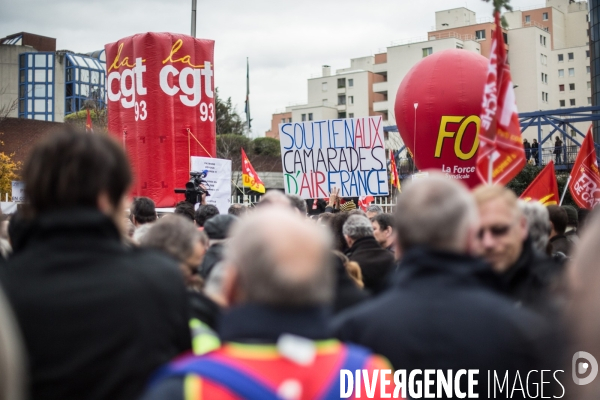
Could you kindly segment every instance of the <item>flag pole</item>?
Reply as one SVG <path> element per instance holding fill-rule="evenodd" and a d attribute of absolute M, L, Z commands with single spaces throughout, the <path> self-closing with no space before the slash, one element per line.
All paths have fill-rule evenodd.
<path fill-rule="evenodd" d="M 566 183 L 562 194 L 561 197 L 559 205 L 560 207 L 562 204 L 571 179 L 571 175 L 570 174 Z"/>
<path fill-rule="evenodd" d="M 416 153 L 417 155 L 416 148 L 416 142 L 417 122 L 417 109 L 419 104 L 418 103 L 414 103 L 414 137 L 413 146 L 414 150 L 413 159 L 413 169 L 412 173 L 414 174 L 415 173 L 416 159 Z"/>
<path fill-rule="evenodd" d="M 491 152 L 488 157 L 488 184 L 491 185 L 493 184 L 493 176 L 492 178 L 493 172 L 493 165 L 492 158 L 493 152 Z"/>

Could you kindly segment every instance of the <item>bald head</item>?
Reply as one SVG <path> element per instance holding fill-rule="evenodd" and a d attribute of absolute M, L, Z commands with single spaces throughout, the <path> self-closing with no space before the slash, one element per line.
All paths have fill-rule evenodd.
<path fill-rule="evenodd" d="M 291 208 L 293 207 L 291 200 L 282 192 L 278 190 L 271 190 L 261 197 L 260 202 L 257 204 L 262 207 L 267 205 L 274 206 L 288 207 Z"/>
<path fill-rule="evenodd" d="M 332 269 L 328 262 L 331 241 L 325 230 L 312 222 L 302 218 L 290 208 L 274 206 L 267 209 L 260 209 L 237 224 L 233 231 L 225 252 L 226 256 L 225 262 L 236 276 L 234 289 L 237 293 L 234 301 L 263 304 L 275 306 L 311 306 L 325 304 L 331 300 L 333 292 Z"/>
<path fill-rule="evenodd" d="M 410 182 L 399 197 L 396 209 L 396 226 L 398 242 L 403 252 L 417 246 L 425 246 L 434 249 L 464 253 L 471 252 L 471 245 L 470 240 L 474 240 L 475 232 L 477 228 L 478 220 L 474 202 L 466 187 L 457 181 L 448 179 L 438 173 L 431 173 L 428 178 Z"/>

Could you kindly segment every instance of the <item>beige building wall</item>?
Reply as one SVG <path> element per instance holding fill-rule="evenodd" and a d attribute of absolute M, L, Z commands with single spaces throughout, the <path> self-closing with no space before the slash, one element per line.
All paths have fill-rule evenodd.
<path fill-rule="evenodd" d="M 441 30 L 466 26 L 476 24 L 476 13 L 463 7 L 453 9 L 440 11 L 435 13 L 436 26 L 436 30 Z"/>
<path fill-rule="evenodd" d="M 36 50 L 29 46 L 0 45 L 0 107 L 8 107 L 16 101 L 18 101 L 19 95 L 19 54 L 27 52 L 36 52 Z M 14 118 L 18 117 L 18 103 L 16 108 L 8 114 L 8 117 Z"/>

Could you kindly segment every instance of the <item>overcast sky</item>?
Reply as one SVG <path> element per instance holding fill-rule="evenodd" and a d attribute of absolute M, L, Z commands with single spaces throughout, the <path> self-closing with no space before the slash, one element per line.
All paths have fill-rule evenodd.
<path fill-rule="evenodd" d="M 332 70 L 349 67 L 351 58 L 366 56 L 382 51 L 394 41 L 426 36 L 427 31 L 432 30 L 435 23 L 435 11 L 465 6 L 476 12 L 478 17 L 491 16 L 492 6 L 482 0 L 299 0 L 198 0 L 197 37 L 215 40 L 215 83 L 224 99 L 230 96 L 243 120 L 246 85 L 246 56 L 250 61 L 250 91 L 253 136 L 262 136 L 270 127 L 271 115 L 289 105 L 305 103 L 307 99 L 307 79 L 321 75 L 321 65 L 326 64 L 332 66 Z M 152 31 L 190 34 L 192 0 L 0 0 L 0 37 L 22 31 L 57 38 L 57 49 L 66 49 L 84 53 L 103 48 L 106 44 L 134 34 Z M 516 8 L 544 5 L 544 0 L 512 0 L 511 4 Z"/>

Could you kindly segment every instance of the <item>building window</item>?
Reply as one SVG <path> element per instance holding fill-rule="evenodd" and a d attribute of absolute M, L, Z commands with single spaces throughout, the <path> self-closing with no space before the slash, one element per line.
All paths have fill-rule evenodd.
<path fill-rule="evenodd" d="M 325 107 L 328 103 L 328 99 L 323 99 L 322 102 L 322 103 Z"/>
<path fill-rule="evenodd" d="M 349 113 L 348 116 L 348 118 L 354 118 L 354 113 Z"/>
<path fill-rule="evenodd" d="M 546 37 L 544 35 L 540 35 L 540 44 L 544 47 L 546 47 Z"/>
<path fill-rule="evenodd" d="M 590 56 L 590 51 L 588 50 L 586 50 L 586 58 L 589 58 Z"/>
<path fill-rule="evenodd" d="M 544 12 L 542 15 L 542 17 L 543 21 L 547 21 L 548 19 L 548 12 Z"/>
<path fill-rule="evenodd" d="M 531 21 L 530 15 L 526 15 L 525 17 L 525 21 L 526 23 L 530 23 Z"/>
<path fill-rule="evenodd" d="M 590 66 L 586 66 L 586 73 L 589 74 L 590 72 Z"/>
<path fill-rule="evenodd" d="M 576 104 L 576 103 L 575 99 L 570 99 L 570 106 L 575 106 Z"/>
<path fill-rule="evenodd" d="M 432 54 L 432 47 L 427 47 L 429 48 L 423 48 L 422 51 L 422 57 L 425 57 Z"/>
<path fill-rule="evenodd" d="M 548 101 L 548 93 L 544 92 L 542 92 L 542 101 L 547 103 Z"/>
<path fill-rule="evenodd" d="M 346 96 L 344 95 L 338 95 L 338 105 L 345 105 L 346 103 Z"/>
<path fill-rule="evenodd" d="M 592 104 L 592 99 L 591 97 L 587 97 L 587 104 L 590 105 Z"/>
<path fill-rule="evenodd" d="M 348 104 L 352 104 L 354 103 L 353 100 L 353 96 L 348 96 Z"/>
<path fill-rule="evenodd" d="M 306 114 L 301 114 L 301 121 L 306 121 Z"/>
<path fill-rule="evenodd" d="M 575 75 L 575 73 L 574 68 L 569 68 L 568 71 L 570 77 L 574 77 Z"/>
<path fill-rule="evenodd" d="M 564 84 L 560 84 L 559 87 L 559 91 L 561 92 L 565 91 L 565 86 Z"/>
<path fill-rule="evenodd" d="M 344 78 L 339 78 L 337 82 L 337 87 L 340 88 L 345 88 L 346 86 L 346 79 Z"/>
<path fill-rule="evenodd" d="M 543 30 L 547 32 L 549 32 L 549 27 L 544 27 Z"/>
<path fill-rule="evenodd" d="M 313 113 L 308 113 L 308 121 L 312 121 L 313 119 Z"/>
<path fill-rule="evenodd" d="M 327 82 L 322 82 L 322 91 L 325 92 L 327 91 Z"/>
<path fill-rule="evenodd" d="M 542 83 L 543 83 L 547 84 L 547 80 L 548 76 L 546 73 L 541 73 L 541 79 Z"/>
<path fill-rule="evenodd" d="M 353 79 L 348 79 L 348 85 L 349 87 L 353 87 Z"/>
<path fill-rule="evenodd" d="M 346 112 L 338 112 L 338 118 L 346 118 Z"/>
<path fill-rule="evenodd" d="M 478 30 L 474 32 L 476 33 L 475 34 L 476 40 L 482 40 L 486 38 L 486 31 L 484 30 Z"/>
<path fill-rule="evenodd" d="M 564 69 L 560 69 L 559 68 L 558 73 L 559 78 L 563 78 L 564 76 Z"/>
<path fill-rule="evenodd" d="M 68 53 L 66 56 L 65 81 L 65 115 L 81 110 L 86 100 L 92 100 L 104 104 L 105 100 L 105 63 L 102 62 L 95 58 Z"/>
<path fill-rule="evenodd" d="M 540 54 L 540 58 L 542 66 L 543 65 L 547 65 L 547 56 L 543 54 Z"/>
<path fill-rule="evenodd" d="M 53 52 L 41 52 L 37 53 L 22 53 L 19 58 L 19 99 L 18 114 L 20 118 L 32 119 L 50 121 L 54 121 L 54 66 L 55 56 Z"/>
<path fill-rule="evenodd" d="M 574 91 L 575 89 L 575 85 L 574 83 L 570 83 L 569 85 L 569 89 L 570 91 Z"/>
<path fill-rule="evenodd" d="M 587 83 L 587 89 L 591 89 L 591 83 L 589 80 Z"/>
<path fill-rule="evenodd" d="M 565 100 L 560 100 L 559 103 L 560 103 L 560 107 L 565 107 Z"/>
<path fill-rule="evenodd" d="M 564 55 L 562 54 L 558 54 L 558 62 L 563 62 L 564 60 Z"/>
<path fill-rule="evenodd" d="M 568 61 L 573 61 L 574 59 L 574 53 L 570 52 L 572 53 L 568 53 Z"/>

